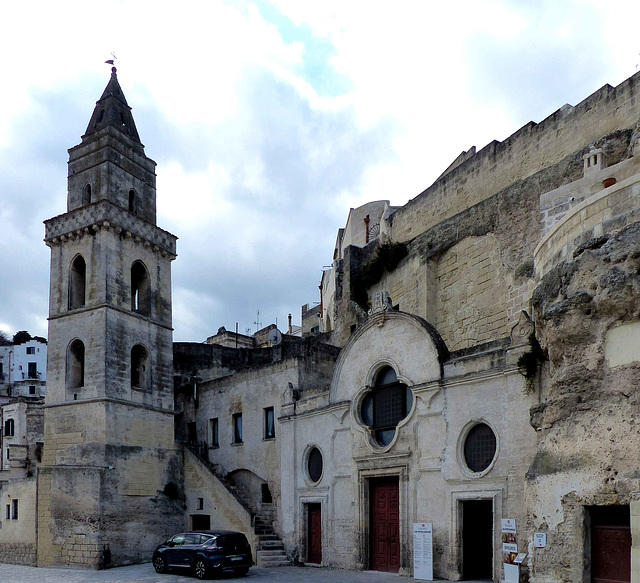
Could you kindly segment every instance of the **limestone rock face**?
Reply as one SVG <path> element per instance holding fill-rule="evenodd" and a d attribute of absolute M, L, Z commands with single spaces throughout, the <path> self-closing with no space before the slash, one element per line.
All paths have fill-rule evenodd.
<path fill-rule="evenodd" d="M 537 553 L 536 570 L 561 579 L 580 580 L 589 566 L 586 561 L 588 541 L 575 534 L 583 532 L 580 522 L 587 521 L 588 507 L 593 505 L 628 504 L 633 501 L 630 493 L 640 489 L 640 475 L 636 469 L 640 449 L 640 425 L 637 420 L 640 398 L 637 388 L 640 383 L 640 335 L 637 323 L 640 318 L 640 223 L 636 222 L 608 235 L 590 240 L 575 251 L 572 261 L 559 264 L 541 280 L 533 295 L 537 336 L 548 357 L 541 380 L 541 404 L 531 409 L 531 423 L 538 431 L 538 449 L 527 475 L 527 492 L 532 511 L 530 518 L 532 528 L 549 532 L 554 541 L 555 553 Z"/>

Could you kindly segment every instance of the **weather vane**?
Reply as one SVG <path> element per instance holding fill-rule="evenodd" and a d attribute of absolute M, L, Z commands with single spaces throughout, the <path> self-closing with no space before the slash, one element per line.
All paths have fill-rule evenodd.
<path fill-rule="evenodd" d="M 115 52 L 111 52 L 111 54 L 113 58 L 105 61 L 105 63 L 114 66 L 114 61 L 118 59 L 117 58 L 115 54 Z"/>

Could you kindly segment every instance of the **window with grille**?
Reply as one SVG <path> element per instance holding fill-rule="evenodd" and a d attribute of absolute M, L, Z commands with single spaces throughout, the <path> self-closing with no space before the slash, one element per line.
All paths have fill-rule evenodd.
<path fill-rule="evenodd" d="M 363 399 L 360 412 L 364 424 L 372 428 L 374 437 L 377 443 L 382 446 L 390 445 L 395 435 L 396 429 L 399 422 L 406 418 L 411 410 L 413 402 L 413 395 L 410 388 L 398 381 L 397 374 L 393 368 L 387 366 L 379 371 L 373 388 Z"/>
<path fill-rule="evenodd" d="M 464 454 L 465 462 L 470 470 L 474 472 L 481 472 L 487 469 L 491 464 L 495 456 L 497 443 L 495 434 L 487 424 L 480 423 L 471 428 L 465 440 L 464 449 Z"/>

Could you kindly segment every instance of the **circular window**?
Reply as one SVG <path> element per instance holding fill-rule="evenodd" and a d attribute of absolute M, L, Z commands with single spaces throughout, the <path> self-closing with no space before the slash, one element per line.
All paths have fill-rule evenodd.
<path fill-rule="evenodd" d="M 362 399 L 360 410 L 360 416 L 364 424 L 372 429 L 373 436 L 377 444 L 383 447 L 390 445 L 395 436 L 398 423 L 407 417 L 411 410 L 413 403 L 413 395 L 410 388 L 398 380 L 395 370 L 388 366 L 378 372 L 374 386 Z"/>
<path fill-rule="evenodd" d="M 308 457 L 307 465 L 307 469 L 309 477 L 312 482 L 317 483 L 321 479 L 323 471 L 323 460 L 322 455 L 320 451 L 317 447 L 313 447 L 310 451 Z"/>
<path fill-rule="evenodd" d="M 485 423 L 479 423 L 470 429 L 465 440 L 464 447 L 464 457 L 466 464 L 470 470 L 476 473 L 485 471 L 492 463 L 496 453 L 496 448 L 497 444 L 495 435 L 491 428 Z"/>

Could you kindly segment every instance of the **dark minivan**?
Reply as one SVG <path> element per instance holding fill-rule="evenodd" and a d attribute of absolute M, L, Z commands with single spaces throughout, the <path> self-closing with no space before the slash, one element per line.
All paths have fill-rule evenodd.
<path fill-rule="evenodd" d="M 204 530 L 178 533 L 159 546 L 154 552 L 152 562 L 156 572 L 163 573 L 171 569 L 191 569 L 198 578 L 203 579 L 210 575 L 232 570 L 238 575 L 246 575 L 253 563 L 250 546 L 245 535 L 238 532 L 222 530 Z"/>

